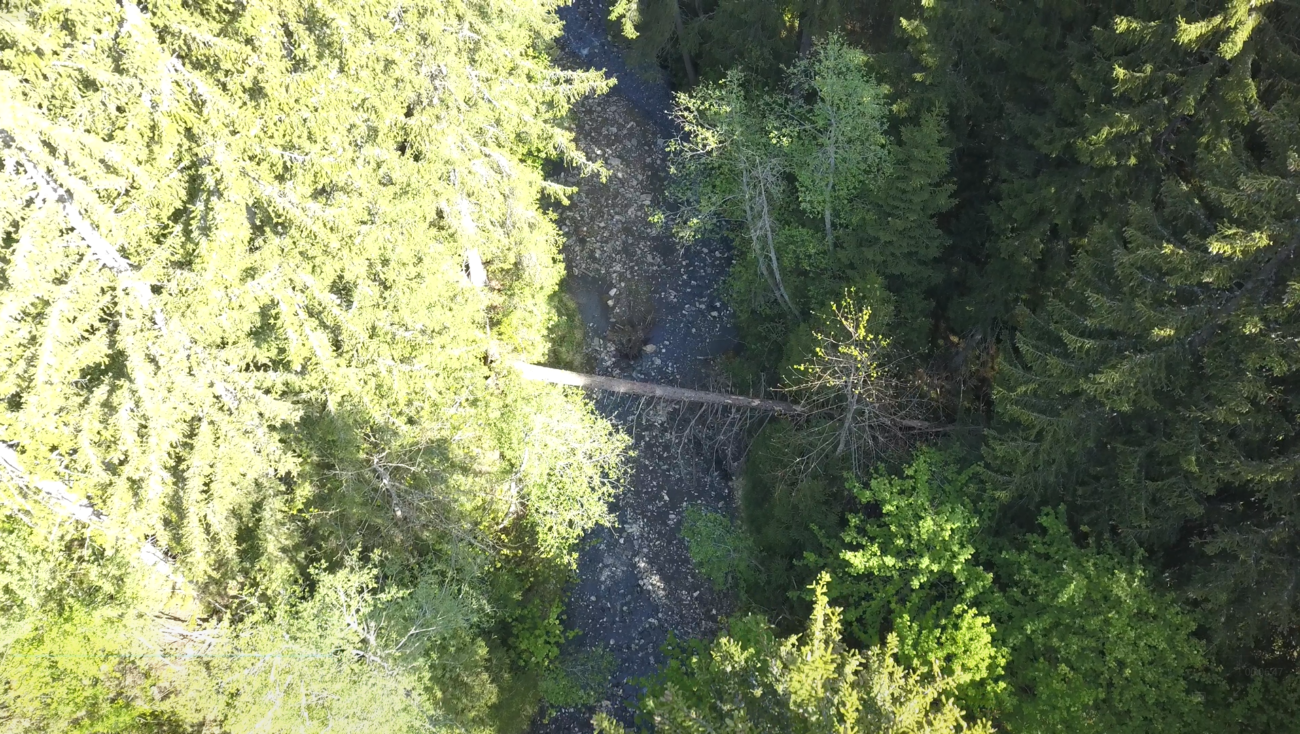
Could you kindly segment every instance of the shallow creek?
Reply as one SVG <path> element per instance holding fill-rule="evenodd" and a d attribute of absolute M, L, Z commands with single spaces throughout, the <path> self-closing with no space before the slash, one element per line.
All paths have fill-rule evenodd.
<path fill-rule="evenodd" d="M 714 358 L 734 346 L 733 320 L 719 293 L 731 261 L 728 248 L 717 243 L 693 243 L 685 248 L 658 231 L 648 218 L 663 202 L 666 167 L 664 143 L 673 133 L 669 113 L 671 98 L 665 79 L 632 71 L 606 35 L 606 1 L 579 0 L 559 10 L 565 25 L 562 45 L 573 63 L 604 70 L 618 81 L 611 93 L 579 102 L 573 118 L 578 146 L 610 170 L 606 183 L 564 172 L 558 178 L 579 191 L 559 213 L 559 223 L 566 236 L 565 254 L 569 289 L 586 321 L 588 350 L 597 373 L 689 387 L 704 386 Z M 606 701 L 594 708 L 560 711 L 532 726 L 537 733 L 589 731 L 594 710 L 605 710 L 630 724 L 629 706 L 642 693 L 636 679 L 652 674 L 662 662 L 661 648 L 671 630 L 679 638 L 712 636 L 732 606 L 693 569 L 680 530 L 684 511 L 690 504 L 730 512 L 733 500 L 729 479 L 716 464 L 713 451 L 675 431 L 695 408 L 648 404 L 624 396 L 592 395 L 599 410 L 634 437 L 632 473 L 615 504 L 619 526 L 591 533 L 579 555 L 578 577 L 566 609 L 566 627 L 579 632 L 565 647 L 564 656 L 570 659 L 596 647 L 608 652 L 615 662 Z M 645 353 L 631 362 L 619 358 L 604 337 L 610 324 L 638 293 L 649 294 L 656 313 Z"/>

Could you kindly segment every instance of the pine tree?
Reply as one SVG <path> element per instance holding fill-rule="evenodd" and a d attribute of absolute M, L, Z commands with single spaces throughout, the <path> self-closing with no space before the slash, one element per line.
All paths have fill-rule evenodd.
<path fill-rule="evenodd" d="M 293 569 L 288 556 L 302 529 L 301 514 L 336 490 L 427 530 L 448 519 L 493 526 L 532 508 L 544 546 L 559 550 L 603 511 L 557 505 L 542 493 L 585 486 L 601 497 L 609 443 L 595 440 L 586 461 L 574 463 L 547 447 L 559 437 L 608 434 L 585 411 L 557 405 L 558 392 L 492 374 L 482 360 L 490 348 L 541 358 L 549 310 L 544 299 L 560 277 L 554 228 L 536 209 L 544 181 L 522 158 L 538 155 L 577 156 L 563 133 L 547 122 L 571 100 L 604 84 L 591 74 L 555 71 L 532 53 L 557 31 L 546 2 L 504 10 L 490 4 L 402 4 L 287 2 L 233 10 L 221 4 L 152 3 L 147 15 L 135 4 L 49 2 L 11 13 L 4 29 L 3 116 L 5 231 L 0 428 L 36 476 L 63 479 L 113 521 L 113 533 L 157 536 L 196 582 L 258 570 L 270 585 Z M 486 264 L 491 288 L 474 288 L 461 273 L 470 250 Z"/>
<path fill-rule="evenodd" d="M 1074 78 L 1055 104 L 1081 104 L 1053 153 L 1081 168 L 1082 190 L 1112 192 L 1073 209 L 1078 219 L 1058 225 L 1054 239 L 1070 251 L 1073 266 L 1039 309 L 1023 312 L 1014 357 L 1005 362 L 998 409 L 1004 421 L 989 454 L 1016 496 L 1069 500 L 1087 521 L 1156 551 L 1191 542 L 1198 556 L 1165 558 L 1197 578 L 1188 588 L 1214 612 L 1219 633 L 1247 642 L 1271 631 L 1293 629 L 1300 604 L 1296 581 L 1300 542 L 1293 529 L 1297 517 L 1293 374 L 1300 360 L 1292 342 L 1298 326 L 1288 283 L 1295 277 L 1294 252 L 1300 244 L 1300 183 L 1296 179 L 1298 61 L 1293 15 L 1280 5 L 1222 2 L 1211 8 L 1173 2 L 1143 9 L 1141 15 L 1105 17 L 1085 43 Z M 1071 198 L 1053 191 L 1051 178 L 1028 179 L 1044 203 Z"/>
<path fill-rule="evenodd" d="M 71 584 L 26 603 L 0 606 L 0 651 L 46 650 L 81 619 L 106 620 L 105 644 L 128 638 L 131 650 L 88 648 L 95 657 L 157 650 L 158 664 L 86 677 L 94 691 L 52 712 L 29 706 L 81 667 L 32 665 L 3 682 L 26 697 L 0 715 L 31 714 L 35 731 L 94 725 L 75 714 L 130 700 L 129 719 L 164 709 L 185 725 L 242 730 L 374 727 L 381 730 L 487 727 L 494 682 L 521 659 L 487 660 L 488 597 L 513 583 L 559 586 L 585 530 L 607 521 L 624 439 L 573 392 L 523 381 L 507 365 L 514 359 L 542 361 L 559 277 L 558 236 L 541 198 L 565 193 L 542 178 L 540 161 L 555 158 L 591 170 L 558 123 L 574 100 L 609 86 L 598 73 L 559 71 L 548 58 L 559 27 L 554 2 L 291 0 L 231 4 L 220 0 L 29 0 L 0 9 L 0 423 L 0 497 L 9 516 L 32 528 L 17 545 L 36 559 L 78 548 L 75 574 L 102 575 L 117 562 L 130 568 L 113 591 L 80 598 Z M 284 641 L 308 658 L 291 681 L 261 663 Z M 161 676 L 188 695 L 190 707 L 159 682 L 166 706 L 147 691 Z M 542 647 L 558 645 L 558 619 L 540 621 Z M 438 591 L 463 591 L 464 606 L 438 605 Z M 235 663 L 200 663 L 215 648 Z"/>

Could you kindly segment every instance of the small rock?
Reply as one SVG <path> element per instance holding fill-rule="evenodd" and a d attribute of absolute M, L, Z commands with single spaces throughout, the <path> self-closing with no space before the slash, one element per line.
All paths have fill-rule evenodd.
<path fill-rule="evenodd" d="M 608 301 L 607 299 L 607 305 L 611 307 L 615 304 L 614 303 L 613 299 L 609 299 Z"/>
<path fill-rule="evenodd" d="M 654 353 L 657 349 L 656 345 L 652 344 L 647 344 L 643 346 L 643 351 L 647 353 Z"/>
<path fill-rule="evenodd" d="M 617 294 L 618 290 L 617 288 L 613 288 L 609 291 L 608 295 L 612 297 L 613 296 Z"/>

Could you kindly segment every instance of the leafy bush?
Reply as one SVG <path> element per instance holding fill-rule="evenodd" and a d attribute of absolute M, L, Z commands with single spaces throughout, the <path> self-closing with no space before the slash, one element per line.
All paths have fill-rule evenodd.
<path fill-rule="evenodd" d="M 969 498 L 974 470 L 960 471 L 952 457 L 930 449 L 919 450 L 899 477 L 880 470 L 866 487 L 851 478 L 846 483 L 867 512 L 850 515 L 834 555 L 820 557 L 809 554 L 808 563 L 833 570 L 832 597 L 846 603 L 845 618 L 852 634 L 865 645 L 879 645 L 890 634 L 896 635 L 902 660 L 914 665 L 936 660 L 942 674 L 972 700 L 988 703 L 1001 687 L 998 678 L 1007 655 L 995 638 L 995 625 L 981 609 L 992 597 L 993 576 L 979 565 L 974 544 L 980 523 Z"/>
<path fill-rule="evenodd" d="M 557 665 L 543 675 L 541 685 L 542 696 L 552 708 L 588 706 L 599 702 L 608 692 L 616 663 L 613 654 L 601 644 L 562 657 Z"/>
<path fill-rule="evenodd" d="M 748 535 L 725 515 L 693 506 L 686 509 L 680 534 L 686 541 L 689 554 L 696 569 L 718 590 L 732 589 L 752 579 L 757 571 L 756 551 Z"/>
<path fill-rule="evenodd" d="M 1008 586 L 1004 604 L 996 613 L 1011 655 L 1007 670 L 1008 681 L 1021 694 L 1015 697 L 1002 719 L 1010 732 L 1185 732 L 1205 726 L 1204 684 L 1214 682 L 1203 644 L 1192 636 L 1196 623 L 1167 595 L 1153 590 L 1143 565 L 1103 545 L 1078 546 L 1072 538 L 1063 510 L 1048 511 L 1039 516 L 1043 533 L 1028 535 L 1021 549 L 1006 553 L 1001 568 Z"/>
<path fill-rule="evenodd" d="M 747 732 L 771 734 L 854 732 L 903 733 L 989 732 L 984 722 L 969 722 L 950 696 L 952 681 L 923 675 L 899 662 L 895 638 L 864 653 L 846 648 L 841 639 L 841 610 L 828 605 L 826 590 L 829 577 L 823 574 L 812 590 L 813 611 L 804 634 L 779 640 L 770 624 L 756 615 L 733 619 L 727 634 L 710 643 L 698 642 L 673 646 L 669 663 L 640 704 L 643 713 L 660 732 Z M 606 732 L 617 732 L 608 720 L 602 720 Z M 920 670 L 930 667 L 923 661 Z"/>

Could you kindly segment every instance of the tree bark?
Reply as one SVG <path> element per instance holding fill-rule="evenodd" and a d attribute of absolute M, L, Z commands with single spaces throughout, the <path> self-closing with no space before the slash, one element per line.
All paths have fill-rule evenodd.
<path fill-rule="evenodd" d="M 778 258 L 774 243 L 774 237 L 772 225 L 772 217 L 767 198 L 767 180 L 761 174 L 758 178 L 759 194 L 759 201 L 761 208 L 760 216 L 763 223 L 765 235 L 773 273 L 779 296 L 783 299 L 786 308 L 796 321 L 801 321 L 797 312 L 784 286 L 779 267 Z"/>
<path fill-rule="evenodd" d="M 678 0 L 671 0 L 677 36 L 678 44 L 682 57 L 689 86 L 694 87 L 697 83 L 697 77 L 690 54 L 686 48 L 684 42 L 684 25 Z"/>
<path fill-rule="evenodd" d="M 848 384 L 848 393 L 849 399 L 848 404 L 841 428 L 836 455 L 842 455 L 847 448 L 850 434 L 852 429 L 854 415 L 857 411 L 858 396 L 856 383 L 857 379 L 857 368 L 856 363 L 851 372 Z"/>
<path fill-rule="evenodd" d="M 525 379 L 536 381 L 652 397 L 682 402 L 702 403 L 752 409 L 791 415 L 803 414 L 805 409 L 789 402 L 740 396 L 724 393 L 696 390 L 580 373 L 534 365 L 520 361 L 514 361 L 510 363 Z"/>
<path fill-rule="evenodd" d="M 800 14 L 798 24 L 797 33 L 799 37 L 799 44 L 798 55 L 805 58 L 811 52 L 814 17 L 816 13 L 817 2 L 814 0 L 809 3 L 810 7 L 806 9 Z"/>
<path fill-rule="evenodd" d="M 798 57 L 806 57 L 810 53 L 812 45 L 811 22 L 808 12 L 806 11 L 799 16 L 797 33 L 800 39 L 798 53 Z"/>

